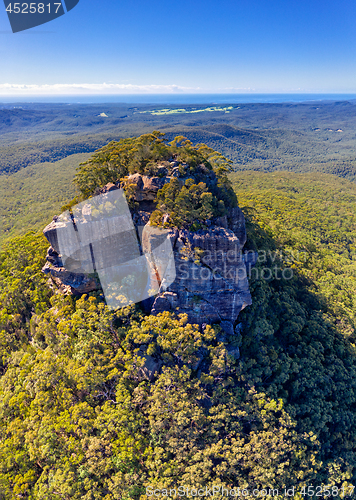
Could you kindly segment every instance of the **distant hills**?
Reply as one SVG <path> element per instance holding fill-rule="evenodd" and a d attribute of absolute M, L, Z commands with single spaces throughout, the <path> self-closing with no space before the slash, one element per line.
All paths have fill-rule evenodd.
<path fill-rule="evenodd" d="M 62 104 L 18 104 L 0 105 L 0 173 L 11 173 L 25 167 L 39 163 L 58 161 L 72 154 L 92 152 L 111 140 L 140 134 L 157 129 L 165 131 L 169 140 L 178 134 L 185 135 L 195 143 L 203 142 L 220 151 L 233 160 L 236 170 L 259 170 L 263 171 L 286 170 L 298 172 L 317 171 L 332 173 L 352 180 L 356 179 L 356 107 L 354 102 L 338 102 L 283 104 L 245 104 L 228 106 L 229 110 L 204 111 L 205 105 L 190 105 L 183 108 L 186 112 L 173 113 L 175 109 L 182 109 L 182 106 L 150 106 L 119 104 L 72 105 Z M 169 110 L 164 114 L 156 114 L 161 109 Z"/>
<path fill-rule="evenodd" d="M 204 106 L 185 106 L 187 113 L 150 114 L 164 107 L 150 106 L 133 106 L 113 104 L 96 105 L 28 104 L 0 105 L 0 243 L 6 238 L 32 228 L 36 230 L 44 226 L 51 214 L 55 213 L 74 196 L 72 181 L 76 167 L 94 151 L 112 140 L 136 135 L 157 129 L 166 132 L 166 139 L 170 140 L 177 135 L 184 135 L 194 143 L 205 143 L 233 160 L 236 171 L 246 170 L 268 172 L 284 170 L 299 173 L 308 172 L 332 174 L 352 181 L 356 181 L 356 105 L 351 102 L 313 104 L 255 104 L 233 105 L 229 111 L 204 111 Z M 199 113 L 190 112 L 201 109 Z M 172 111 L 179 106 L 172 106 Z"/>

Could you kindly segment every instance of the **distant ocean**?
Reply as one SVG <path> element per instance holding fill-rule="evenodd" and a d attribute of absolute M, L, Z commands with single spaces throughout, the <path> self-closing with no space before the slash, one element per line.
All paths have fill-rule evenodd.
<path fill-rule="evenodd" d="M 104 95 L 78 95 L 72 96 L 68 95 L 42 96 L 0 96 L 0 103 L 57 103 L 80 104 L 100 104 L 107 103 L 167 105 L 191 105 L 195 104 L 199 105 L 228 104 L 265 103 L 293 103 L 310 102 L 335 101 L 356 100 L 356 94 L 253 94 L 158 94 Z"/>

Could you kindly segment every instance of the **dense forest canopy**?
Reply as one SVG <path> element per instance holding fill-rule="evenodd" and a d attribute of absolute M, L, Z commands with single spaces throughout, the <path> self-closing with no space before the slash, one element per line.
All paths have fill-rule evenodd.
<path fill-rule="evenodd" d="M 229 176 L 247 220 L 248 237 L 247 250 L 258 251 L 259 260 L 249 277 L 253 304 L 242 312 L 236 333 L 230 337 L 214 324 L 202 330 L 188 323 L 186 317 L 167 313 L 149 317 L 138 305 L 110 312 L 97 292 L 81 298 L 57 294 L 41 271 L 47 246 L 42 235 L 31 233 L 8 242 L 0 256 L 0 347 L 1 351 L 0 406 L 0 499 L 57 500 L 136 500 L 148 498 L 145 488 L 213 487 L 279 490 L 273 498 L 284 499 L 284 488 L 322 485 L 335 499 L 351 493 L 356 480 L 356 353 L 355 349 L 356 275 L 356 186 L 333 176 L 248 172 Z M 93 194 L 98 186 L 137 171 L 144 173 L 172 154 L 160 137 L 153 138 L 153 164 L 140 160 L 134 139 L 106 146 L 81 167 L 77 177 L 83 196 Z M 144 354 L 163 357 L 165 364 L 160 374 L 148 380 L 143 369 Z M 200 154 L 215 168 L 210 149 L 194 149 L 188 142 L 185 147 L 201 164 Z M 114 158 L 120 148 L 131 151 L 136 161 L 131 171 L 127 157 Z M 236 360 L 227 349 L 228 343 L 240 348 L 241 357 Z M 277 267 L 278 273 L 264 274 L 264 270 Z M 306 496 L 296 492 L 294 498 L 300 500 Z M 169 193 L 162 194 L 164 204 Z M 315 493 L 308 498 L 321 498 Z"/>

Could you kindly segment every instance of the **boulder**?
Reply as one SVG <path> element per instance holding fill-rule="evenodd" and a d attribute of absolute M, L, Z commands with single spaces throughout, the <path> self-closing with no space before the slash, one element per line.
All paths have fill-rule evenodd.
<path fill-rule="evenodd" d="M 153 381 L 155 377 L 159 372 L 163 365 L 163 361 L 161 359 L 157 359 L 150 355 L 147 355 L 145 347 L 142 345 L 139 351 L 139 356 L 144 359 L 144 364 L 138 371 L 138 377 L 141 379 L 145 379 Z"/>
<path fill-rule="evenodd" d="M 95 291 L 100 289 L 100 283 L 94 278 L 87 275 L 88 274 L 70 272 L 63 267 L 59 267 L 47 262 L 45 266 L 41 269 L 45 274 L 49 274 L 52 279 L 57 286 L 60 292 L 67 294 L 80 295 Z"/>
<path fill-rule="evenodd" d="M 232 345 L 227 345 L 226 350 L 227 348 L 228 355 L 233 357 L 236 361 L 237 360 L 240 358 L 240 351 L 238 346 Z"/>
<path fill-rule="evenodd" d="M 108 183 L 103 187 L 97 190 L 96 194 L 104 194 L 119 189 L 119 188 L 116 184 L 112 183 Z"/>

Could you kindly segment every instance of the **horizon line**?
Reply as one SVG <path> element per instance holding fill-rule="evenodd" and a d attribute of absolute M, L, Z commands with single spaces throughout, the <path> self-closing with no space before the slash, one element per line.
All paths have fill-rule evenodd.
<path fill-rule="evenodd" d="M 37 97 L 42 96 L 57 97 L 68 96 L 72 97 L 95 96 L 125 96 L 138 95 L 142 96 L 155 95 L 180 96 L 189 95 L 356 95 L 356 91 L 287 91 L 255 91 L 241 92 L 233 91 L 229 92 L 216 90 L 217 91 L 193 92 L 126 92 L 110 93 L 104 92 L 86 93 L 88 92 L 80 93 L 52 93 L 40 92 L 30 93 L 26 92 L 6 93 L 0 93 L 0 97 L 13 97 L 22 96 Z"/>

